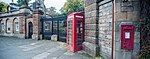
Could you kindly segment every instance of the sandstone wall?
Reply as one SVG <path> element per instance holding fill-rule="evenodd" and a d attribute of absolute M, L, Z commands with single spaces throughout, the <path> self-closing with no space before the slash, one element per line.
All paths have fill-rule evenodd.
<path fill-rule="evenodd" d="M 93 56 L 94 56 L 98 55 L 99 51 L 98 38 L 98 8 L 97 4 L 98 6 L 97 2 L 96 4 L 97 0 L 85 0 L 85 42 L 83 44 L 83 50 L 87 52 L 89 54 Z"/>
<path fill-rule="evenodd" d="M 96 0 L 85 0 L 85 42 L 83 43 L 83 47 L 84 51 L 93 56 L 96 56 L 98 53 L 107 59 L 109 59 L 113 56 L 111 56 L 112 48 L 112 37 L 114 37 L 114 55 L 114 59 L 134 59 L 138 56 L 140 47 L 140 33 L 138 27 L 139 19 L 140 13 L 139 8 L 140 10 L 139 1 L 140 0 L 127 0 L 129 1 L 123 0 L 115 0 L 115 2 L 113 1 L 109 0 L 102 0 L 104 1 Z M 121 25 L 124 25 L 122 24 L 127 25 L 134 25 L 135 30 L 134 31 L 134 49 L 131 51 L 126 51 L 123 49 L 121 49 Z M 112 31 L 113 22 L 112 24 L 113 18 L 112 19 L 113 15 L 114 15 L 114 30 L 116 31 Z M 113 11 L 113 2 L 114 2 L 114 9 L 115 11 Z M 112 36 L 112 32 L 116 32 L 113 35 L 115 36 Z M 112 13 L 114 12 L 114 14 Z"/>
<path fill-rule="evenodd" d="M 140 49 L 140 33 L 138 29 L 138 23 L 140 19 L 139 16 L 140 18 L 140 11 L 139 11 L 140 9 L 139 2 L 140 4 L 139 0 L 135 0 L 123 1 L 116 0 L 115 5 L 115 59 L 136 59 L 138 56 Z M 134 31 L 134 49 L 131 51 L 126 51 L 123 49 L 121 49 L 121 35 L 120 37 L 121 33 L 121 25 L 124 25 L 122 24 L 127 25 L 134 25 L 135 30 Z"/>
<path fill-rule="evenodd" d="M 99 40 L 100 52 L 102 56 L 108 59 L 111 58 L 112 48 L 112 20 L 113 18 L 112 17 L 113 13 L 112 15 L 113 9 L 113 5 L 111 0 L 107 0 L 99 2 L 99 6 L 98 4 L 99 8 L 99 24 L 98 22 L 99 26 L 98 29 L 99 27 Z"/>

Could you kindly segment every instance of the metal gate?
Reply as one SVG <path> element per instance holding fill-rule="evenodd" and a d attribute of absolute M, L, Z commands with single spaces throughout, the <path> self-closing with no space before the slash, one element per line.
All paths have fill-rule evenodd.
<path fill-rule="evenodd" d="M 62 16 L 64 17 L 52 18 L 43 18 L 41 19 L 42 25 L 42 29 L 43 39 L 47 39 L 50 40 L 52 35 L 58 35 L 58 39 L 57 40 L 59 41 L 66 42 L 66 24 L 67 16 Z"/>

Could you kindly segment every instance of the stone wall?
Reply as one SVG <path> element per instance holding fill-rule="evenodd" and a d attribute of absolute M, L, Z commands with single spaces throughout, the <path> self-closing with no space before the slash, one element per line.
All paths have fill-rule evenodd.
<path fill-rule="evenodd" d="M 28 16 L 32 16 L 30 14 L 30 10 L 25 8 L 12 12 L 1 14 L 0 15 L 0 26 L 2 27 L 1 23 L 2 24 L 5 24 L 3 25 L 4 29 L 3 27 L 4 30 L 3 31 L 1 27 L 0 30 L 1 28 L 0 33 L 0 34 L 4 36 L 13 36 L 21 38 L 28 38 L 28 24 L 30 20 L 33 24 L 33 32 L 32 39 L 39 39 L 40 38 L 41 30 L 41 26 L 42 28 L 41 23 L 41 21 L 40 21 L 42 13 L 42 12 L 38 10 L 38 11 L 33 12 L 33 16 L 32 19 L 28 19 Z M 16 30 L 15 23 L 16 22 L 18 22 L 19 26 L 19 30 L 18 31 L 14 31 Z"/>
<path fill-rule="evenodd" d="M 140 17 L 139 19 L 140 14 L 139 9 L 140 9 L 139 4 L 139 0 L 128 0 L 130 1 L 116 0 L 115 2 L 113 1 L 111 0 L 105 0 L 101 1 L 97 0 L 85 0 L 85 42 L 83 44 L 83 50 L 89 54 L 93 56 L 96 56 L 100 51 L 100 55 L 107 59 L 108 59 L 112 58 L 112 48 L 114 48 L 113 53 L 114 51 L 114 59 L 134 59 L 138 56 L 140 47 L 140 32 L 139 32 L 137 24 L 138 24 Z M 134 25 L 135 30 L 134 31 L 134 49 L 131 51 L 126 51 L 123 49 L 121 49 L 121 25 L 124 25 L 122 24 L 127 25 Z M 113 12 L 114 12 L 114 30 L 116 31 L 112 31 L 113 22 L 112 24 L 113 18 Z M 114 39 L 114 47 L 112 47 L 112 39 Z M 113 11 L 113 3 L 114 2 L 114 9 L 116 11 Z M 112 32 L 114 32 L 113 36 L 112 33 Z M 113 37 L 115 38 L 112 38 Z"/>
<path fill-rule="evenodd" d="M 5 18 L 2 17 L 0 18 L 1 20 L 0 24 L 1 28 L 0 34 L 6 36 L 13 36 L 17 34 L 17 32 L 15 30 L 15 26 L 14 22 L 18 22 L 19 21 L 15 19 L 19 19 L 19 16 L 15 16 L 13 17 L 3 17 Z M 2 26 L 2 24 L 3 24 L 3 25 Z"/>
<path fill-rule="evenodd" d="M 25 38 L 25 33 L 26 35 L 25 30 L 25 23 L 26 17 L 30 12 L 30 10 L 25 8 L 23 9 L 22 9 L 15 11 L 2 14 L 0 14 L 1 23 L 0 26 L 4 28 L 1 28 L 1 30 L 0 34 L 4 36 L 13 36 L 21 38 Z M 16 31 L 16 27 L 15 22 L 18 22 L 19 28 L 20 29 Z M 1 25 L 2 24 L 4 25 Z"/>
<path fill-rule="evenodd" d="M 41 31 L 42 33 L 42 25 L 40 24 L 42 24 L 40 20 L 41 18 L 42 12 L 39 10 L 35 11 L 34 10 L 33 17 L 33 32 L 32 39 L 40 39 L 42 36 Z"/>
<path fill-rule="evenodd" d="M 124 1 L 116 0 L 115 5 L 115 59 L 136 59 L 139 53 L 140 47 L 140 33 L 138 29 L 137 23 L 139 22 L 140 18 L 139 19 L 140 13 L 139 11 L 140 7 L 139 0 L 134 0 Z M 134 25 L 135 30 L 134 31 L 134 49 L 130 51 L 126 51 L 123 49 L 121 49 L 121 25 L 124 25 L 122 24 L 127 25 Z"/>
<path fill-rule="evenodd" d="M 98 55 L 99 51 L 98 40 L 98 8 L 97 4 L 98 6 L 97 2 L 96 4 L 97 0 L 85 0 L 85 42 L 83 44 L 83 50 L 87 52 L 89 54 L 93 56 L 94 56 Z"/>
<path fill-rule="evenodd" d="M 107 0 L 99 2 L 99 28 L 98 26 L 99 30 L 99 40 L 100 52 L 102 56 L 108 59 L 111 58 L 112 48 L 112 18 L 113 20 L 112 15 L 113 9 L 113 5 L 111 0 Z"/>

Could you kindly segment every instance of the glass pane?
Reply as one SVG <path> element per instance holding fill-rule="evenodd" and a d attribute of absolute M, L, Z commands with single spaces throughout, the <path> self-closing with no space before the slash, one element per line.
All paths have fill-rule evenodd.
<path fill-rule="evenodd" d="M 71 45 L 72 45 L 72 21 L 68 21 L 68 44 Z"/>
<path fill-rule="evenodd" d="M 77 46 L 82 45 L 82 34 L 83 26 L 82 28 L 83 24 L 82 26 L 82 21 L 77 21 L 77 45 L 76 43 Z"/>

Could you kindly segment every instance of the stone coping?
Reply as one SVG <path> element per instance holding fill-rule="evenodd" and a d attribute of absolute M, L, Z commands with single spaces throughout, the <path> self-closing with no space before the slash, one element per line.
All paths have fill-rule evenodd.
<path fill-rule="evenodd" d="M 0 14 L 0 18 L 11 16 L 15 15 L 24 14 L 30 14 L 32 12 L 28 9 L 24 8 L 25 9 L 22 9 L 15 11 L 7 13 L 4 13 Z"/>

